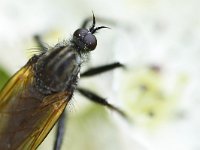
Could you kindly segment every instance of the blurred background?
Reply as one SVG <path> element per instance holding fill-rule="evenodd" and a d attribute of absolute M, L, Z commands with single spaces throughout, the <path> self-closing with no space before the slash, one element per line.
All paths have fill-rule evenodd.
<path fill-rule="evenodd" d="M 196 0 L 99 0 L 79 0 L 75 1 L 71 0 L 0 0 L 0 89 L 8 78 L 23 66 L 32 55 L 32 50 L 38 47 L 33 38 L 34 34 L 39 34 L 47 45 L 52 46 L 59 42 L 70 39 L 72 34 L 81 24 L 84 19 L 92 16 L 92 10 L 97 18 L 97 25 L 105 25 L 111 28 L 99 31 L 96 35 L 98 40 L 98 45 L 95 51 L 92 52 L 88 63 L 83 66 L 82 70 L 99 65 L 119 61 L 126 65 L 126 69 L 120 69 L 91 78 L 81 80 L 79 84 L 82 87 L 86 87 L 107 98 L 109 102 L 123 109 L 128 115 L 131 121 L 127 121 L 114 112 L 90 102 L 76 93 L 67 108 L 68 116 L 65 138 L 62 148 L 72 150 L 167 150 L 200 150 L 200 144 L 198 139 L 200 139 L 200 93 L 199 95 L 200 83 L 199 77 L 200 73 L 200 46 L 199 42 L 200 36 L 200 12 L 199 8 L 200 2 Z M 47 149 L 52 149 L 54 138 L 54 129 L 39 148 L 40 150 Z"/>

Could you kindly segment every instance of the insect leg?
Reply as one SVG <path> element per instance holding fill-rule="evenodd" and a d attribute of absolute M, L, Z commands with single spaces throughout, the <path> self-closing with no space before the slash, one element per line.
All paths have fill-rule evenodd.
<path fill-rule="evenodd" d="M 55 139 L 54 146 L 53 150 L 60 150 L 61 148 L 64 136 L 65 128 L 65 123 L 67 116 L 66 112 L 64 111 L 60 117 L 57 124 L 56 136 Z"/>
<path fill-rule="evenodd" d="M 121 110 L 115 106 L 111 104 L 105 99 L 94 93 L 86 89 L 82 88 L 77 88 L 77 91 L 81 94 L 86 97 L 90 100 L 94 102 L 107 107 L 112 110 L 116 111 L 118 113 L 123 117 L 127 118 L 126 114 Z"/>
<path fill-rule="evenodd" d="M 44 42 L 42 42 L 41 37 L 39 35 L 35 35 L 34 38 L 34 39 L 39 47 L 42 49 L 40 50 L 46 52 L 48 48 L 46 47 Z"/>
<path fill-rule="evenodd" d="M 95 75 L 105 72 L 112 70 L 116 68 L 120 68 L 120 67 L 124 68 L 126 67 L 122 64 L 118 62 L 116 62 L 109 64 L 100 66 L 93 68 L 90 69 L 85 71 L 86 72 L 81 73 L 80 77 L 81 76 L 82 77 L 86 77 Z"/>
<path fill-rule="evenodd" d="M 92 19 L 89 17 L 90 18 L 86 18 L 83 22 L 81 26 L 81 28 L 86 28 L 88 24 Z"/>

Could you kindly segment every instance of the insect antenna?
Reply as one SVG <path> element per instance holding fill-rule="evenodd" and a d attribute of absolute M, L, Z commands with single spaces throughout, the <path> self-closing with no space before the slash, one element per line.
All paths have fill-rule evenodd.
<path fill-rule="evenodd" d="M 110 28 L 105 26 L 95 27 L 96 23 L 96 20 L 93 12 L 93 21 L 92 25 L 89 29 L 89 30 L 92 34 L 96 32 L 98 30 L 103 28 L 107 28 L 110 29 Z"/>

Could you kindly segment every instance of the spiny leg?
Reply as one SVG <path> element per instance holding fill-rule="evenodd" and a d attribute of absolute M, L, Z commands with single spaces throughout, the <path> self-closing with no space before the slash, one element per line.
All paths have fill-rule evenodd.
<path fill-rule="evenodd" d="M 108 107 L 109 108 L 117 112 L 124 117 L 126 117 L 125 113 L 116 107 L 110 104 L 104 99 L 97 95 L 89 91 L 84 89 L 78 88 L 78 91 L 83 95 L 90 99 L 92 101 Z M 56 136 L 54 146 L 54 150 L 60 150 L 61 148 L 62 143 L 64 135 L 65 128 L 65 124 L 66 116 L 65 112 L 63 112 L 58 121 L 56 133 Z M 119 67 L 124 67 L 123 65 L 117 62 L 108 65 L 98 66 L 100 67 L 90 69 L 85 72 L 80 76 L 84 77 L 91 76 L 105 72 Z M 40 36 L 39 35 L 35 35 L 34 38 L 36 42 L 41 49 L 41 51 L 47 51 L 47 47 L 45 45 L 42 41 Z M 87 25 L 91 20 L 91 18 L 87 18 L 82 25 L 83 28 L 87 26 Z M 93 15 L 93 23 L 91 27 L 92 29 L 95 24 L 95 19 Z M 105 28 L 103 25 L 101 28 Z M 97 29 L 95 30 L 99 29 L 100 28 L 95 28 Z"/>
<path fill-rule="evenodd" d="M 87 27 L 89 22 L 92 20 L 90 16 L 89 18 L 86 18 L 83 22 L 81 26 L 81 28 L 86 28 Z"/>
<path fill-rule="evenodd" d="M 65 124 L 67 116 L 67 115 L 65 111 L 64 111 L 60 117 L 57 124 L 56 136 L 55 139 L 54 146 L 53 150 L 60 150 L 62 145 L 63 140 L 65 131 L 65 126 L 66 122 Z"/>
<path fill-rule="evenodd" d="M 36 35 L 35 34 L 34 39 L 39 47 L 40 47 L 40 50 L 46 52 L 48 48 L 46 47 L 44 42 L 42 42 L 41 37 L 39 35 Z"/>
<path fill-rule="evenodd" d="M 105 99 L 94 93 L 86 89 L 82 88 L 77 88 L 77 91 L 81 94 L 86 97 L 93 102 L 94 102 L 107 107 L 110 109 L 114 110 L 115 111 L 123 117 L 127 118 L 126 114 L 121 110 L 115 106 L 111 104 Z"/>
<path fill-rule="evenodd" d="M 86 28 L 88 24 L 91 20 L 93 21 L 91 29 L 92 28 L 94 28 L 96 23 L 95 17 L 93 12 L 92 11 L 93 17 L 92 18 L 90 17 L 91 18 L 86 18 L 83 22 L 81 26 L 81 28 Z"/>
<path fill-rule="evenodd" d="M 112 70 L 116 68 L 120 68 L 120 67 L 124 68 L 126 67 L 122 64 L 118 62 L 116 62 L 109 64 L 100 66 L 93 68 L 89 69 L 82 73 L 81 74 L 80 76 L 83 77 L 87 77 L 96 75 L 102 73 Z"/>

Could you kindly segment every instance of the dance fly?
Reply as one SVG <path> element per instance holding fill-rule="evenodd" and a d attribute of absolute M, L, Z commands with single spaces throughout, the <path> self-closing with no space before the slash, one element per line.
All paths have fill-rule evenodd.
<path fill-rule="evenodd" d="M 94 34 L 99 30 L 108 27 L 103 26 L 95 27 L 95 18 L 93 14 L 93 23 L 89 29 L 86 27 L 89 21 L 87 20 L 83 23 L 82 27 L 75 31 L 71 40 L 67 43 L 58 44 L 53 47 L 48 49 L 43 46 L 39 40 L 38 41 L 42 47 L 39 54 L 35 55 L 16 73 L 11 78 L 0 92 L 0 150 L 34 150 L 38 147 L 48 134 L 57 121 L 59 123 L 54 148 L 55 150 L 59 150 L 61 146 L 63 136 L 63 132 L 61 132 L 63 128 L 64 113 L 63 112 L 68 103 L 72 98 L 74 91 L 77 91 L 92 101 L 98 103 L 116 111 L 123 116 L 126 116 L 121 110 L 109 103 L 104 99 L 90 91 L 83 88 L 77 87 L 79 76 L 84 77 L 88 77 L 120 67 L 124 66 L 117 62 L 110 64 L 92 68 L 82 73 L 80 73 L 81 66 L 86 59 L 85 58 L 90 52 L 96 48 L 97 44 L 97 40 Z"/>

